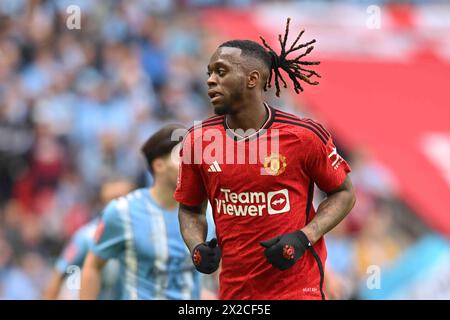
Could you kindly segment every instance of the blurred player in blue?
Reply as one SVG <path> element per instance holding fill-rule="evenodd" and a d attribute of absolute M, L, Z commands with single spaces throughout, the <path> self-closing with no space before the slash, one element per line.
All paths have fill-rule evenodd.
<path fill-rule="evenodd" d="M 101 272 L 106 262 L 110 259 L 118 259 L 120 266 L 120 272 L 119 276 L 124 284 L 120 299 L 199 299 L 201 286 L 200 274 L 196 270 L 192 262 L 191 256 L 181 236 L 178 218 L 178 204 L 172 197 L 176 187 L 179 164 L 178 154 L 179 142 L 171 139 L 172 134 L 175 130 L 184 128 L 178 125 L 168 125 L 159 130 L 146 141 L 141 150 L 146 160 L 150 172 L 155 180 L 151 188 L 138 189 L 121 198 L 111 201 L 104 210 L 96 234 L 96 241 L 88 254 L 82 271 L 81 292 L 81 299 L 95 299 L 101 287 Z"/>
<path fill-rule="evenodd" d="M 73 289 L 68 285 L 66 290 L 61 290 L 64 283 L 65 279 L 71 275 L 79 277 L 75 280 L 79 282 L 80 278 L 79 271 L 83 264 L 87 254 L 94 241 L 94 235 L 97 228 L 97 225 L 100 220 L 98 216 L 75 232 L 71 239 L 64 248 L 61 255 L 57 259 L 52 276 L 46 289 L 43 295 L 43 299 L 56 299 L 60 298 L 67 299 L 77 299 L 79 291 L 76 284 Z M 119 299 L 118 292 L 120 292 L 120 280 L 117 276 L 117 265 L 116 261 L 111 260 L 107 265 L 102 275 L 103 279 L 102 283 L 102 287 L 97 298 L 102 300 Z M 107 181 L 100 187 L 99 197 L 102 205 L 106 204 L 113 199 L 128 193 L 133 189 L 133 184 L 126 179 L 120 178 L 115 178 Z"/>

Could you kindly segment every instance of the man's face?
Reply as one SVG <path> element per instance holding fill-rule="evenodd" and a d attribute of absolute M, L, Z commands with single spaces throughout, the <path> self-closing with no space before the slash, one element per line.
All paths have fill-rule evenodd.
<path fill-rule="evenodd" d="M 175 188 L 177 184 L 178 174 L 179 174 L 180 162 L 180 153 L 181 143 L 178 143 L 172 150 L 168 160 L 168 174 L 171 187 L 172 186 Z"/>
<path fill-rule="evenodd" d="M 155 176 L 156 176 L 167 185 L 175 189 L 176 187 L 179 169 L 180 163 L 180 158 L 179 154 L 180 152 L 181 142 L 172 149 L 171 153 L 165 156 L 155 160 L 153 167 L 155 172 Z"/>
<path fill-rule="evenodd" d="M 211 103 L 214 107 L 215 113 L 219 115 L 234 113 L 238 103 L 242 100 L 246 82 L 246 76 L 243 70 L 242 65 L 243 60 L 241 56 L 241 49 L 230 47 L 220 47 L 215 51 L 210 60 L 208 67 L 208 74 L 209 76 L 207 81 L 208 89 L 208 93 Z"/>

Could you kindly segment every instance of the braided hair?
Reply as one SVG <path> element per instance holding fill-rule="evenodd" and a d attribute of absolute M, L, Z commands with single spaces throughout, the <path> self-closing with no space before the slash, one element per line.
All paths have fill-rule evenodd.
<path fill-rule="evenodd" d="M 281 48 L 281 53 L 277 54 L 267 43 L 263 37 L 260 37 L 264 47 L 254 41 L 246 40 L 233 40 L 223 43 L 218 47 L 233 47 L 242 49 L 242 55 L 252 56 L 262 61 L 269 71 L 269 75 L 267 80 L 264 85 L 264 91 L 271 87 L 272 77 L 276 88 L 276 96 L 279 97 L 280 91 L 280 80 L 283 84 L 284 88 L 288 88 L 286 82 L 281 74 L 280 69 L 286 72 L 294 85 L 294 89 L 297 94 L 304 90 L 300 82 L 301 81 L 311 85 L 317 85 L 319 82 L 311 80 L 311 76 L 321 77 L 316 71 L 306 68 L 305 66 L 321 64 L 319 61 L 306 61 L 300 59 L 308 55 L 315 47 L 310 46 L 317 41 L 314 39 L 305 43 L 296 45 L 305 31 L 304 29 L 299 33 L 297 37 L 288 50 L 286 50 L 287 40 L 289 32 L 290 17 L 287 20 L 284 38 L 280 33 L 278 38 Z M 293 59 L 288 59 L 288 54 L 306 47 L 306 50 Z"/>

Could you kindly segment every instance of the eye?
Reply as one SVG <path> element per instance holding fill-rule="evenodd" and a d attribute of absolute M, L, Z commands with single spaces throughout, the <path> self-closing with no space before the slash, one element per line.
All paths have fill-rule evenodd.
<path fill-rule="evenodd" d="M 209 71 L 206 72 L 206 73 L 209 78 L 211 76 L 211 72 Z"/>
<path fill-rule="evenodd" d="M 226 73 L 227 72 L 223 69 L 219 69 L 218 72 L 219 76 L 224 76 Z"/>

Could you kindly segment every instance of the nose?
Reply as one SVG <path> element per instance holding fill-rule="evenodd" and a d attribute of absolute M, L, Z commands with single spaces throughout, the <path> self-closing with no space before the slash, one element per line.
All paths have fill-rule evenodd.
<path fill-rule="evenodd" d="M 213 87 L 211 86 L 217 85 L 216 79 L 214 73 L 210 73 L 212 74 L 208 77 L 207 82 L 208 87 Z"/>

